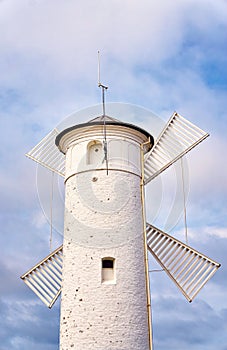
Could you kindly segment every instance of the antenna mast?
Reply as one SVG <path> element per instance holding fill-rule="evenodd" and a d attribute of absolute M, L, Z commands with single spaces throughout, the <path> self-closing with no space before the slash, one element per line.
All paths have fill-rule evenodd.
<path fill-rule="evenodd" d="M 102 101 L 103 115 L 102 113 L 103 120 L 104 138 L 103 144 L 104 154 L 104 161 L 106 162 L 106 166 L 107 174 L 108 176 L 108 157 L 107 146 L 106 129 L 106 122 L 105 105 L 105 92 L 108 88 L 108 87 L 102 84 L 100 78 L 100 53 L 98 50 L 98 87 L 102 89 Z"/>

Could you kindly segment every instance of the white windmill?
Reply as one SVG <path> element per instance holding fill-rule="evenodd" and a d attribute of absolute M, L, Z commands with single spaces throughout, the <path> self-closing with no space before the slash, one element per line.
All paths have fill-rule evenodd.
<path fill-rule="evenodd" d="M 152 350 L 148 256 L 149 251 L 181 291 L 190 303 L 200 290 L 221 265 L 157 228 L 146 222 L 145 211 L 144 186 L 206 138 L 208 134 L 178 114 L 174 113 L 155 142 L 152 136 L 146 131 L 134 125 L 122 122 L 105 115 L 105 109 L 102 115 L 82 124 L 74 125 L 60 132 L 56 128 L 26 155 L 61 176 L 65 178 L 65 203 L 64 240 L 63 244 L 21 277 L 24 281 L 50 309 L 62 291 L 61 308 L 60 347 L 63 350 L 74 348 L 80 350 Z M 101 85 L 104 97 L 105 87 Z"/>

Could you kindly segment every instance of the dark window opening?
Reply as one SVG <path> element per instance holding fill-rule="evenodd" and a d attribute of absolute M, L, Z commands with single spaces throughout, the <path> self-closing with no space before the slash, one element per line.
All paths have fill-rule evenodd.
<path fill-rule="evenodd" d="M 102 260 L 102 268 L 109 268 L 113 269 L 113 260 L 109 260 L 105 259 L 107 260 Z"/>

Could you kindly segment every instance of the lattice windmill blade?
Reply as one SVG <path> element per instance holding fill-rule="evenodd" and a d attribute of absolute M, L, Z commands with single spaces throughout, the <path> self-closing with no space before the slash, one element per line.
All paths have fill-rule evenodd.
<path fill-rule="evenodd" d="M 59 133 L 59 131 L 55 128 L 47 135 L 30 151 L 26 154 L 26 156 L 52 171 L 53 171 L 61 176 L 65 176 L 65 155 L 59 151 L 55 144 L 55 141 L 56 137 Z"/>
<path fill-rule="evenodd" d="M 148 249 L 161 266 L 178 287 L 190 303 L 205 284 L 214 274 L 220 266 L 220 264 L 200 253 L 194 249 L 155 227 L 147 223 L 147 245 Z"/>
<path fill-rule="evenodd" d="M 202 141 L 210 135 L 204 131 L 181 116 L 175 112 L 172 116 L 159 136 L 155 144 L 149 153 L 145 156 L 144 165 L 144 183 L 146 184 L 157 176 L 197 145 Z"/>
<path fill-rule="evenodd" d="M 62 282 L 62 261 L 63 257 L 62 255 L 63 249 L 62 245 L 54 251 L 23 275 L 20 277 L 40 299 L 50 308 L 51 308 L 57 299 L 61 292 Z"/>

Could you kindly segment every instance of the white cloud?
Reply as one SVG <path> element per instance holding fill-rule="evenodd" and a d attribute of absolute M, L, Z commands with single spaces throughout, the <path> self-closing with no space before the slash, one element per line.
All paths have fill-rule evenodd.
<path fill-rule="evenodd" d="M 35 227 L 39 229 L 40 228 L 44 227 L 46 225 L 47 221 L 47 220 L 45 216 L 41 210 L 38 211 L 33 214 L 32 222 Z"/>
<path fill-rule="evenodd" d="M 205 233 L 211 236 L 215 236 L 219 238 L 223 238 L 227 239 L 227 227 L 214 227 L 210 226 L 212 227 L 206 227 L 204 231 L 205 231 Z"/>
<path fill-rule="evenodd" d="M 203 144 L 199 145 L 197 150 L 191 152 L 189 161 L 190 169 L 190 175 L 191 186 L 195 188 L 199 195 L 203 195 L 211 193 L 215 194 L 227 193 L 227 184 L 226 180 L 227 172 L 227 167 L 224 154 L 227 147 L 227 141 L 221 136 L 217 135 L 211 135 Z"/>
<path fill-rule="evenodd" d="M 58 77 L 63 74 L 86 77 L 93 73 L 96 65 L 96 53 L 99 48 L 108 58 L 129 67 L 135 64 L 147 63 L 156 65 L 179 54 L 183 54 L 184 41 L 189 29 L 194 30 L 202 36 L 202 41 L 212 30 L 214 20 L 223 25 L 226 11 L 222 1 L 217 1 L 214 5 L 211 1 L 209 7 L 205 1 L 196 2 L 192 0 L 184 1 L 163 1 L 156 3 L 146 0 L 141 3 L 134 1 L 121 2 L 117 1 L 87 1 L 80 3 L 73 1 L 64 2 L 60 1 L 23 1 L 19 3 L 10 0 L 1 2 L 1 23 L 4 33 L 0 40 L 1 49 L 6 53 L 14 53 L 15 59 L 19 63 L 22 58 L 27 61 L 27 65 L 42 63 L 45 72 L 45 66 L 51 72 L 58 72 Z"/>

